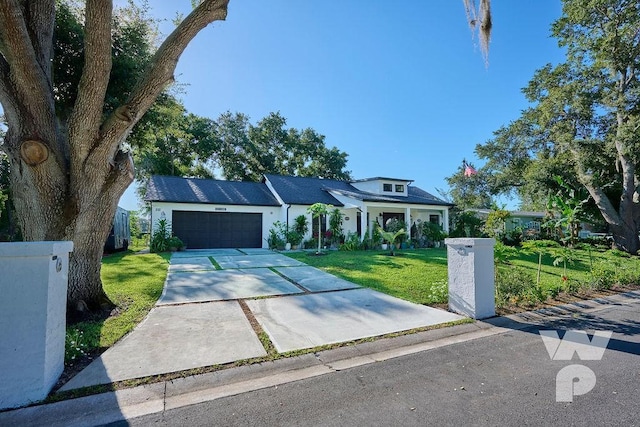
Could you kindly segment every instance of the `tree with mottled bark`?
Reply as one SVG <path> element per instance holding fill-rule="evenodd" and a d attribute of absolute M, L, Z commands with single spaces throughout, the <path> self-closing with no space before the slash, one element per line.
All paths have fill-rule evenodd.
<path fill-rule="evenodd" d="M 68 310 L 97 310 L 111 305 L 102 288 L 100 269 L 103 247 L 120 197 L 134 179 L 133 162 L 124 145 L 127 135 L 166 87 L 173 82 L 173 74 L 181 54 L 192 39 L 211 22 L 226 19 L 228 0 L 204 0 L 187 15 L 157 49 L 124 102 L 105 112 L 106 96 L 111 74 L 113 49 L 112 39 L 113 7 L 112 0 L 89 0 L 85 1 L 82 44 L 84 61 L 74 100 L 66 115 L 56 108 L 55 82 L 53 73 L 55 16 L 58 11 L 55 0 L 0 0 L 0 98 L 7 124 L 3 148 L 10 160 L 10 183 L 16 211 L 25 241 L 70 240 L 74 242 L 74 250 L 70 258 L 68 298 Z"/>
<path fill-rule="evenodd" d="M 559 176 L 577 190 L 581 188 L 588 192 L 589 199 L 586 208 L 593 203 L 613 236 L 615 245 L 618 249 L 634 254 L 640 250 L 640 175 L 637 168 L 640 163 L 640 6 L 636 1 L 620 0 L 563 0 L 563 16 L 552 25 L 552 34 L 566 50 L 566 62 L 556 65 L 549 64 L 538 70 L 523 92 L 532 104 L 517 120 L 497 131 L 493 140 L 475 149 L 479 155 L 488 159 L 487 167 L 500 174 L 515 185 L 523 179 L 536 178 L 540 184 L 546 180 L 557 187 L 554 177 Z"/>

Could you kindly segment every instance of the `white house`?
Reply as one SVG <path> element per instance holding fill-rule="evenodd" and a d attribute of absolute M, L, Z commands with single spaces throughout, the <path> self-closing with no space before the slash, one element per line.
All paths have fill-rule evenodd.
<path fill-rule="evenodd" d="M 347 182 L 335 180 L 306 177 L 296 177 L 264 174 L 262 182 L 244 182 L 160 176 L 153 176 L 149 182 L 145 199 L 150 203 L 152 232 L 156 229 L 159 220 L 164 219 L 170 224 L 174 235 L 178 236 L 190 249 L 205 248 L 266 248 L 269 230 L 277 220 L 293 226 L 295 216 L 304 215 L 308 217 L 310 229 L 305 239 L 311 238 L 312 217 L 306 212 L 309 206 L 318 202 L 332 205 L 343 212 L 343 228 L 345 233 L 352 232 L 364 237 L 367 230 L 371 231 L 374 221 L 383 226 L 392 218 L 397 218 L 412 226 L 427 221 L 438 223 L 448 232 L 449 210 L 452 205 L 411 184 L 412 180 L 378 177 Z"/>

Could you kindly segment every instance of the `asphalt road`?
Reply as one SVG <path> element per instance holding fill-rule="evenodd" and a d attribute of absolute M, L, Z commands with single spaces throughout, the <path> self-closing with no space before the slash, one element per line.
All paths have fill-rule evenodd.
<path fill-rule="evenodd" d="M 195 426 L 282 426 L 293 425 L 316 426 L 373 425 L 377 426 L 446 425 L 505 425 L 640 426 L 640 301 L 632 304 L 612 306 L 591 314 L 574 315 L 539 328 L 512 331 L 321 376 L 129 420 L 112 426 L 184 425 Z M 552 360 L 539 334 L 538 329 L 565 331 L 570 329 L 612 331 L 612 336 L 601 360 L 580 360 L 578 352 L 570 360 Z M 556 377 L 560 370 L 570 365 L 579 365 L 590 368 L 597 381 L 591 392 L 573 397 L 572 403 L 556 401 Z"/>

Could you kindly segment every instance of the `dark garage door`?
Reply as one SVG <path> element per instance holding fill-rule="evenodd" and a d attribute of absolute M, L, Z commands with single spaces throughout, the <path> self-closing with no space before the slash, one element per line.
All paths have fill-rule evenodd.
<path fill-rule="evenodd" d="M 193 212 L 189 211 L 173 211 L 172 220 L 172 228 L 173 234 L 181 239 L 189 249 L 226 248 L 262 248 L 262 213 Z"/>

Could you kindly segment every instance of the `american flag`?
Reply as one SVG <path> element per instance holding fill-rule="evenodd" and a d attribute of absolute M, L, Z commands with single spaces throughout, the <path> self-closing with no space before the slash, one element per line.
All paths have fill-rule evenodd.
<path fill-rule="evenodd" d="M 464 176 L 469 177 L 473 175 L 477 174 L 477 171 L 470 165 L 464 161 Z"/>

